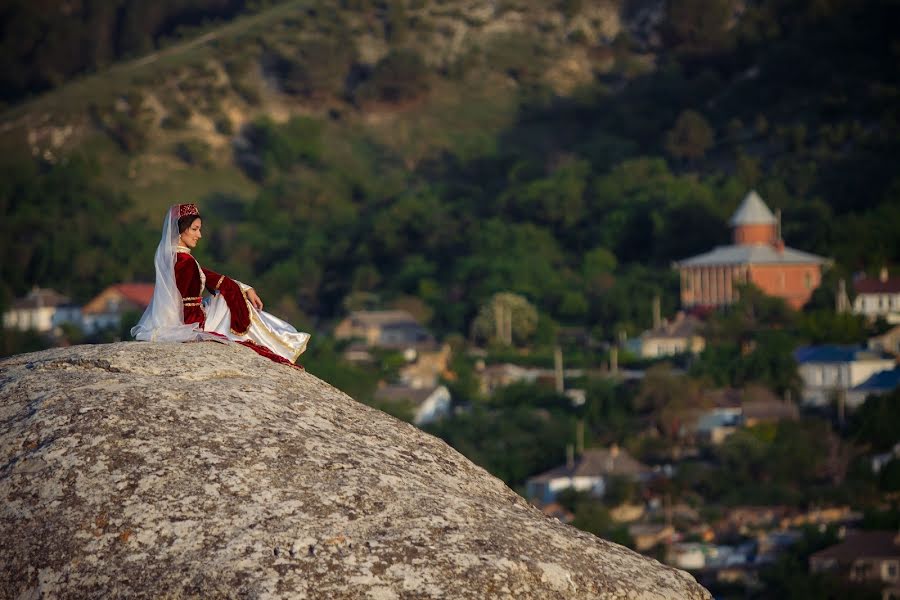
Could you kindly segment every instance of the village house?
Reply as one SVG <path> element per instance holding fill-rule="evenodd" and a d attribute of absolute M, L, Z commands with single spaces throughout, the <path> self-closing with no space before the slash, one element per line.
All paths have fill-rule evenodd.
<path fill-rule="evenodd" d="M 404 385 L 395 385 L 382 386 L 376 390 L 374 397 L 376 402 L 390 403 L 406 405 L 412 410 L 412 421 L 415 425 L 420 426 L 435 422 L 449 414 L 451 407 L 451 396 L 446 386 L 441 385 L 428 388 L 414 388 Z"/>
<path fill-rule="evenodd" d="M 433 336 L 408 312 L 401 310 L 380 310 L 376 311 L 353 311 L 335 327 L 334 334 L 335 339 L 340 340 L 356 339 L 362 341 L 366 346 L 397 350 L 407 350 L 432 349 L 436 346 Z"/>
<path fill-rule="evenodd" d="M 639 552 L 645 552 L 650 550 L 659 544 L 671 541 L 675 537 L 676 532 L 673 526 L 665 523 L 634 523 L 628 526 L 628 533 L 634 543 L 634 549 Z"/>
<path fill-rule="evenodd" d="M 80 308 L 70 302 L 70 298 L 52 289 L 34 287 L 26 296 L 13 301 L 12 305 L 3 315 L 3 327 L 7 329 L 14 329 L 22 331 L 31 330 L 43 333 L 51 332 L 64 323 L 71 323 L 80 326 L 81 317 Z"/>
<path fill-rule="evenodd" d="M 730 435 L 742 427 L 750 427 L 763 423 L 775 423 L 785 420 L 798 420 L 800 411 L 795 404 L 783 401 L 770 391 L 760 386 L 749 386 L 742 390 L 729 388 L 709 391 L 704 394 L 705 399 L 715 406 L 699 412 L 694 423 L 686 425 L 686 432 L 694 435 L 698 441 L 716 445 L 720 444 Z"/>
<path fill-rule="evenodd" d="M 705 348 L 705 339 L 701 334 L 704 323 L 695 316 L 687 315 L 683 312 L 678 312 L 672 321 L 663 321 L 655 327 L 642 333 L 639 338 L 629 345 L 629 349 L 642 358 L 654 358 L 687 353 L 698 354 Z"/>
<path fill-rule="evenodd" d="M 834 399 L 844 399 L 848 408 L 858 407 L 858 395 L 851 398 L 846 394 L 850 389 L 862 383 L 874 374 L 881 371 L 893 369 L 895 365 L 895 359 L 885 354 L 851 346 L 822 345 L 818 346 L 799 347 L 794 353 L 794 357 L 798 364 L 798 372 L 803 381 L 802 399 L 805 404 L 813 406 L 826 406 Z"/>
<path fill-rule="evenodd" d="M 851 388 L 847 393 L 847 402 L 848 406 L 857 407 L 863 404 L 867 397 L 885 395 L 900 387 L 900 366 L 895 366 L 893 369 L 877 372 L 861 383 Z"/>
<path fill-rule="evenodd" d="M 605 494 L 609 477 L 620 476 L 635 481 L 644 481 L 652 475 L 652 470 L 635 459 L 623 449 L 614 445 L 607 449 L 599 448 L 586 449 L 582 455 L 569 461 L 565 464 L 528 479 L 526 483 L 527 496 L 544 503 L 553 502 L 561 491 L 571 489 L 581 492 L 587 492 L 600 498 Z"/>
<path fill-rule="evenodd" d="M 485 366 L 482 361 L 475 365 L 480 393 L 486 396 L 491 396 L 497 389 L 509 386 L 514 383 L 535 383 L 541 374 L 543 370 L 524 367 L 509 363 L 505 363 Z"/>
<path fill-rule="evenodd" d="M 823 268 L 831 263 L 829 259 L 786 247 L 781 237 L 779 219 L 775 217 L 756 192 L 750 191 L 731 219 L 730 224 L 733 229 L 733 244 L 716 248 L 709 252 L 676 262 L 674 266 L 679 270 L 681 279 L 681 304 L 686 308 L 698 306 L 715 307 L 730 305 L 738 300 L 737 285 L 751 283 L 769 295 L 782 298 L 791 306 L 798 309 L 806 303 L 820 283 Z"/>
<path fill-rule="evenodd" d="M 453 376 L 449 370 L 449 364 L 452 353 L 449 344 L 444 344 L 438 351 L 419 351 L 415 361 L 400 369 L 399 376 L 401 382 L 411 388 L 434 388 L 441 377 L 450 380 Z"/>
<path fill-rule="evenodd" d="M 860 531 L 853 533 L 849 533 L 842 542 L 813 554 L 809 558 L 809 570 L 814 573 L 835 572 L 854 582 L 877 582 L 883 585 L 882 599 L 900 599 L 900 535 L 895 531 Z"/>
<path fill-rule="evenodd" d="M 869 338 L 867 344 L 868 350 L 877 351 L 888 353 L 900 359 L 900 325 L 896 325 L 889 330 L 880 335 Z"/>
<path fill-rule="evenodd" d="M 856 294 L 853 303 L 853 312 L 873 320 L 879 317 L 883 317 L 890 323 L 900 323 L 900 277 L 890 277 L 886 268 L 881 268 L 878 279 L 864 276 L 853 280 L 853 287 Z"/>
<path fill-rule="evenodd" d="M 83 306 L 81 310 L 81 328 L 87 335 L 106 329 L 115 329 L 121 326 L 122 317 L 127 313 L 141 315 L 153 297 L 154 285 L 149 283 L 123 283 L 109 286 Z"/>

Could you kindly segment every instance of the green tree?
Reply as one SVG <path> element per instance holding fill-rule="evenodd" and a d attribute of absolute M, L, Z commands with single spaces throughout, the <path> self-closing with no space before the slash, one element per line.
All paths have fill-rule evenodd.
<path fill-rule="evenodd" d="M 665 138 L 665 148 L 672 157 L 679 159 L 695 160 L 703 157 L 714 142 L 714 130 L 707 120 L 698 112 L 691 110 L 685 110 L 678 117 L 672 129 L 667 132 Z"/>
<path fill-rule="evenodd" d="M 473 337 L 478 340 L 507 344 L 513 343 L 521 345 L 527 342 L 535 332 L 538 321 L 538 310 L 523 296 L 507 292 L 502 292 L 493 295 L 489 302 L 482 306 L 472 324 L 471 329 Z"/>
<path fill-rule="evenodd" d="M 897 426 L 900 421 L 900 389 L 896 389 L 888 394 L 880 395 L 870 395 L 865 401 L 851 416 L 848 429 L 848 434 L 855 443 L 869 445 L 874 451 L 881 452 L 889 450 L 898 441 Z"/>

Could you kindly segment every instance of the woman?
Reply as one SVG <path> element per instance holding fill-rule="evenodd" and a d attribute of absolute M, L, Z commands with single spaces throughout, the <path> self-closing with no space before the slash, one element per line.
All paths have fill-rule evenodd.
<path fill-rule="evenodd" d="M 202 220 L 195 204 L 181 204 L 171 206 L 164 221 L 162 237 L 155 256 L 156 283 L 152 300 L 139 322 L 130 332 L 137 340 L 178 342 L 202 340 L 233 341 L 246 346 L 274 361 L 293 365 L 308 343 L 309 334 L 298 331 L 289 324 L 261 310 L 263 306 L 261 299 L 251 287 L 207 269 L 202 268 L 190 252 L 202 237 Z M 202 300 L 203 289 L 207 290 L 213 295 Z"/>

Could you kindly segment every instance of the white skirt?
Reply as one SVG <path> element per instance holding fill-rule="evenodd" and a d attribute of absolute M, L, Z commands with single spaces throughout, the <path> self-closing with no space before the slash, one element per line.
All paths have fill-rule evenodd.
<path fill-rule="evenodd" d="M 263 346 L 293 363 L 305 351 L 310 334 L 298 331 L 290 324 L 266 312 L 257 309 L 248 303 L 250 314 L 250 325 L 245 335 L 236 335 L 231 330 L 231 314 L 226 301 L 220 293 L 203 299 L 206 316 L 205 331 L 218 333 L 234 341 L 250 341 Z"/>

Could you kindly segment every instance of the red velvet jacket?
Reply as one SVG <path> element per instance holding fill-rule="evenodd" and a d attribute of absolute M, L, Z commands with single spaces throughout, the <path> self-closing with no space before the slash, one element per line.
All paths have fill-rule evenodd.
<path fill-rule="evenodd" d="M 246 299 L 238 284 L 228 277 L 201 267 L 191 254 L 184 252 L 177 252 L 174 266 L 176 283 L 184 302 L 184 323 L 198 323 L 204 328 L 206 317 L 201 303 L 204 286 L 210 293 L 221 293 L 226 301 L 231 313 L 231 331 L 237 335 L 246 334 L 250 324 L 250 314 Z"/>

